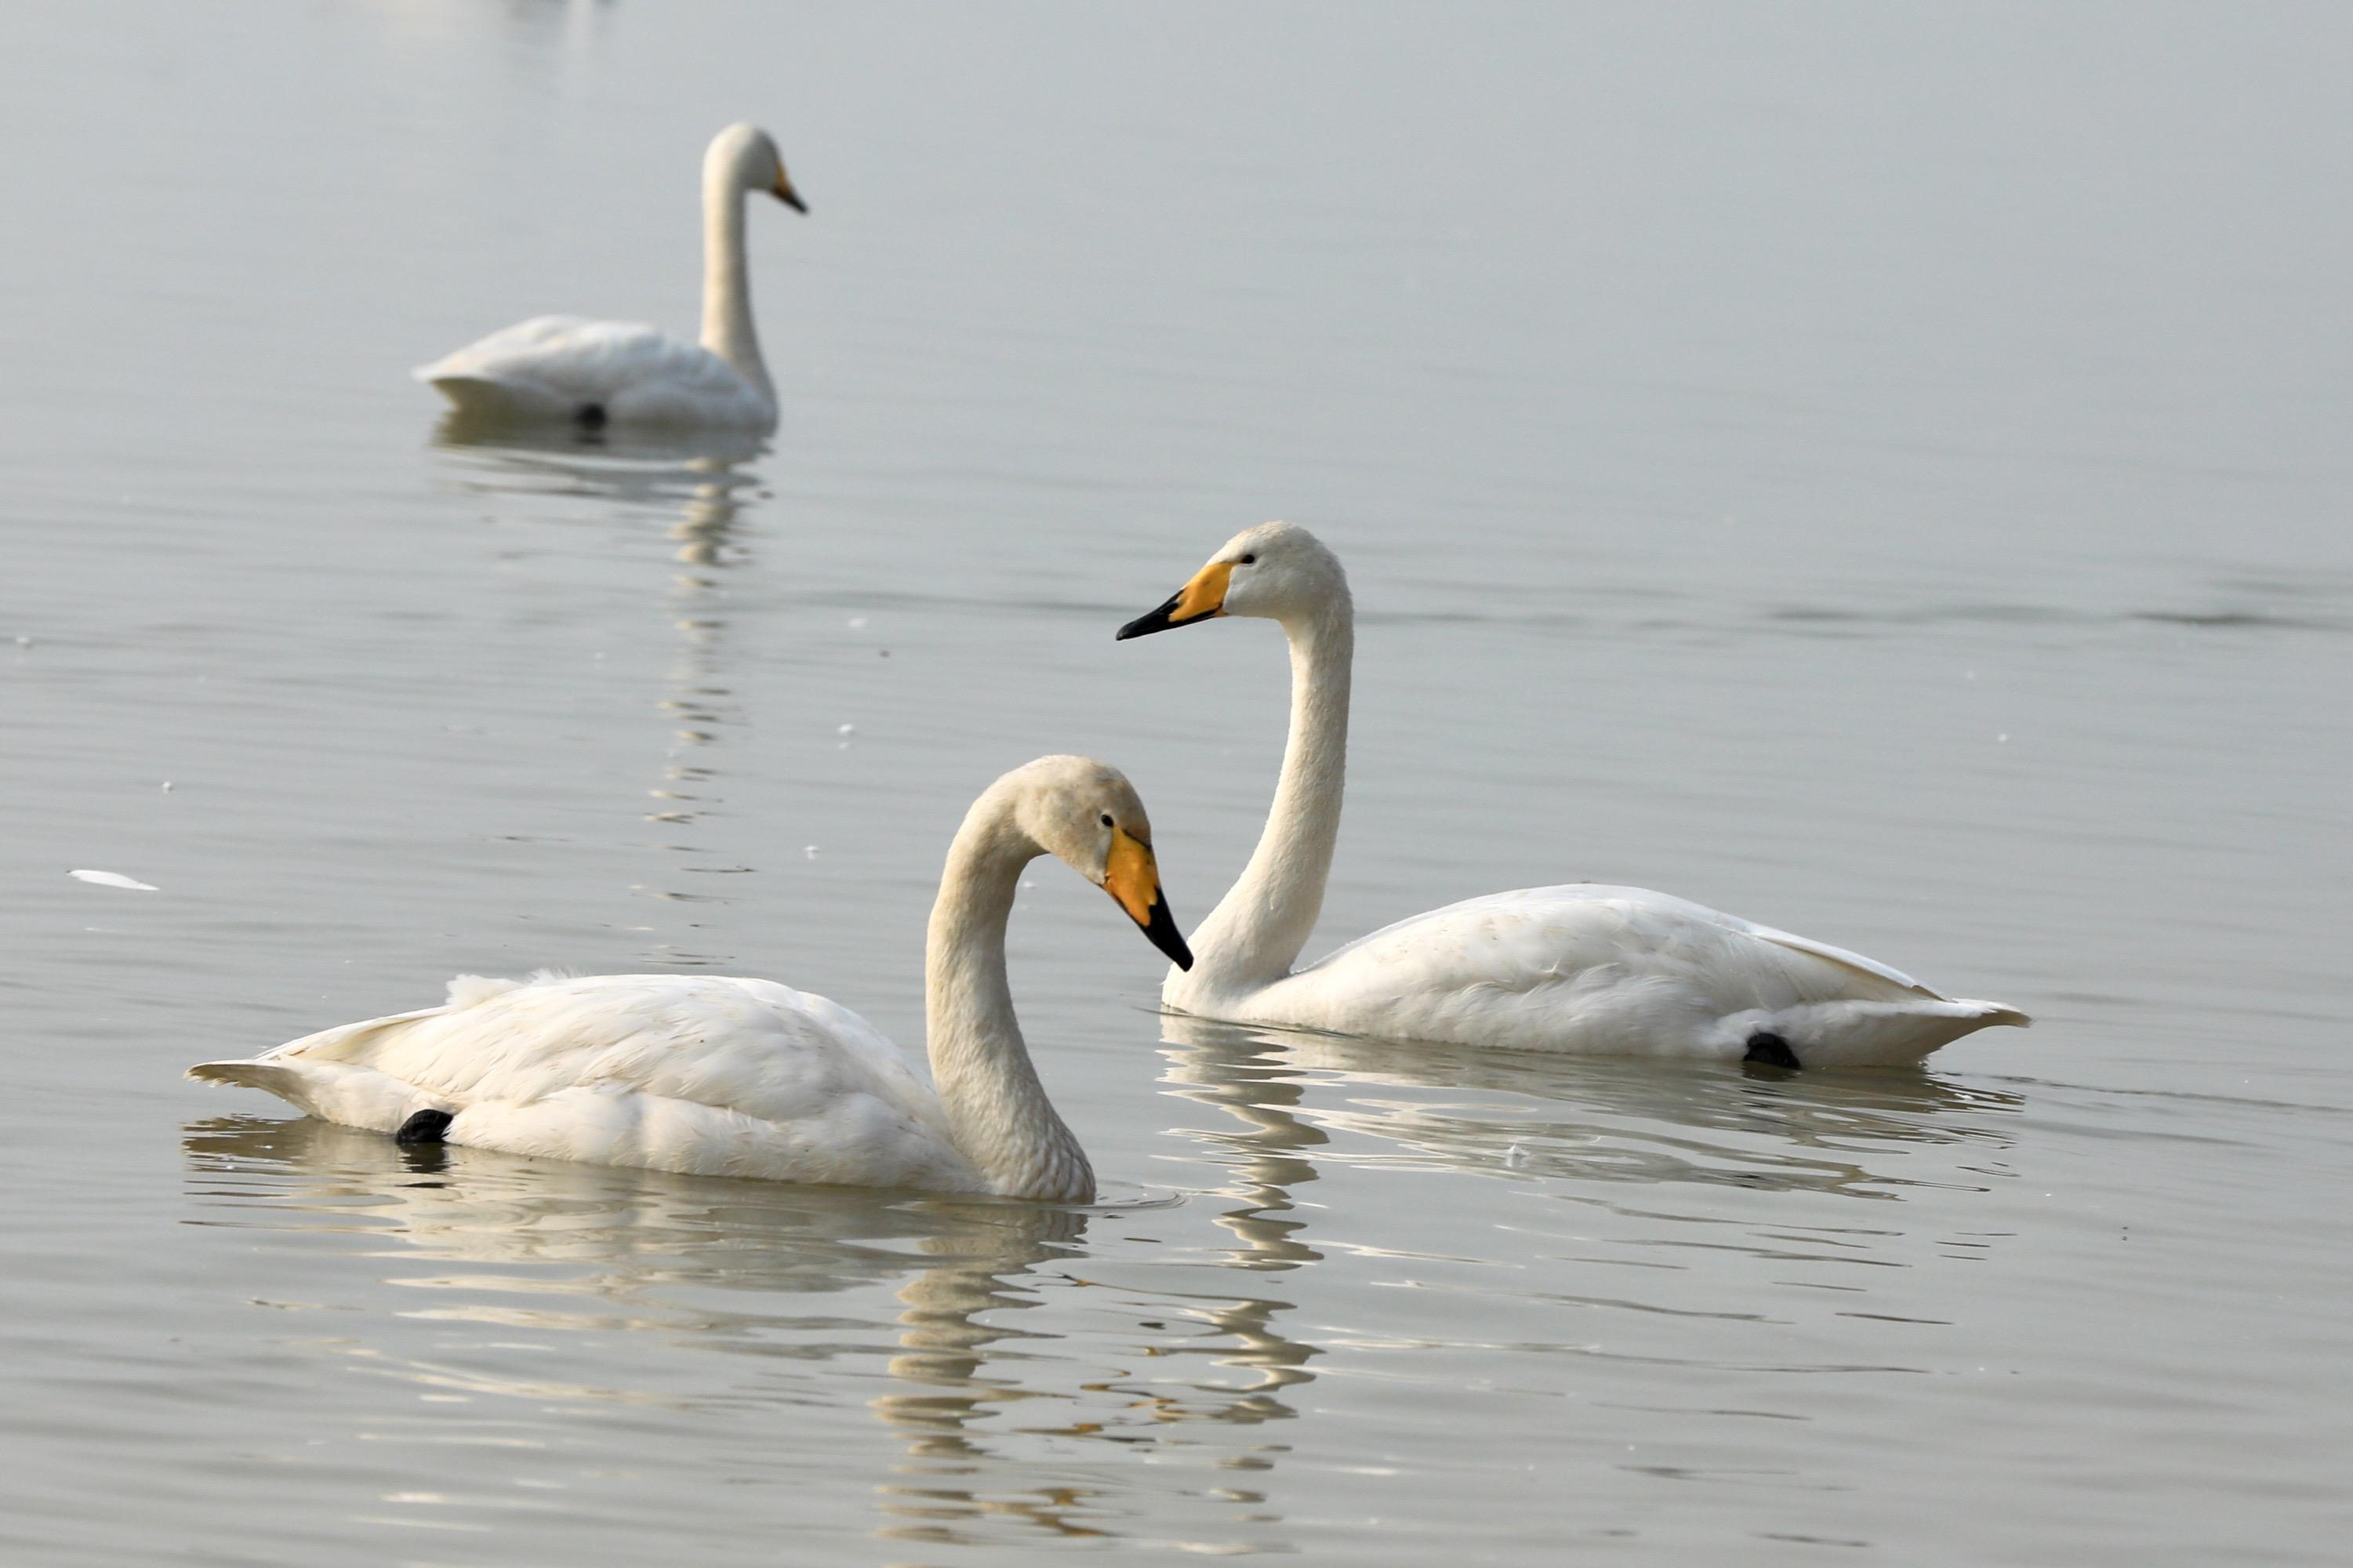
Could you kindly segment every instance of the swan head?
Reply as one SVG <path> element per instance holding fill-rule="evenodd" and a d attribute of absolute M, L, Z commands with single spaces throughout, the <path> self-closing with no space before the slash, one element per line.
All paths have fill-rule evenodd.
<path fill-rule="evenodd" d="M 1235 534 L 1167 602 L 1119 628 L 1118 641 L 1221 616 L 1259 617 L 1287 623 L 1312 616 L 1347 596 L 1346 577 L 1336 556 L 1304 527 L 1277 520 Z"/>
<path fill-rule="evenodd" d="M 704 165 L 704 182 L 743 191 L 768 194 L 804 215 L 808 209 L 790 182 L 776 145 L 765 132 L 748 122 L 738 122 L 720 132 L 708 147 Z"/>
<path fill-rule="evenodd" d="M 1109 893 L 1156 947 L 1181 969 L 1190 969 L 1193 958 L 1160 888 L 1148 816 L 1125 775 L 1104 763 L 1076 756 L 1043 757 L 1006 776 L 998 787 L 1009 790 L 1015 824 L 1041 849 L 1055 856 Z"/>

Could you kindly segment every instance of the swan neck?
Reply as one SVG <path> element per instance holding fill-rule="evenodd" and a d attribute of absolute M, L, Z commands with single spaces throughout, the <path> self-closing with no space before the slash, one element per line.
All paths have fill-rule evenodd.
<path fill-rule="evenodd" d="M 1052 1106 L 1036 1073 L 1015 1015 L 1006 968 L 1005 932 L 1022 868 L 1043 851 L 1013 820 L 1010 805 L 991 795 L 976 803 L 952 846 L 929 927 L 926 953 L 927 1042 L 933 1077 L 956 1149 L 998 1194 L 1046 1201 L 1091 1202 L 1095 1194 L 1092 1171 L 1080 1144 Z"/>
<path fill-rule="evenodd" d="M 1353 650 L 1353 605 L 1345 587 L 1312 614 L 1284 622 L 1293 673 L 1290 726 L 1281 773 L 1265 829 L 1242 875 L 1193 938 L 1198 973 L 1208 985 L 1227 988 L 1266 984 L 1290 973 L 1318 920 L 1336 843 L 1343 803 Z"/>
<path fill-rule="evenodd" d="M 750 302 L 745 237 L 744 190 L 732 165 L 706 173 L 703 194 L 705 238 L 702 346 L 731 365 L 765 398 L 773 402 L 774 391 L 758 346 Z"/>

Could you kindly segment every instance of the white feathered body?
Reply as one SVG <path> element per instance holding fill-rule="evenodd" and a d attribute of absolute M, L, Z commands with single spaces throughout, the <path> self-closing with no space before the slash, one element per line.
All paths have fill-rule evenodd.
<path fill-rule="evenodd" d="M 773 397 L 711 349 L 640 324 L 548 314 L 491 334 L 413 372 L 467 413 L 529 421 L 587 421 L 635 426 L 773 430 L 778 414 Z"/>
<path fill-rule="evenodd" d="M 1121 629 L 1121 638 L 1229 617 L 1274 619 L 1284 630 L 1293 669 L 1290 731 L 1268 824 L 1240 877 L 1193 934 L 1194 967 L 1168 974 L 1162 992 L 1166 1007 L 1208 1019 L 1409 1041 L 1555 1052 L 1763 1061 L 1810 1068 L 1914 1064 L 1944 1044 L 1989 1024 L 2027 1024 L 2024 1015 L 1992 1003 L 1947 998 L 1879 962 L 1652 890 L 1584 883 L 1521 889 L 1470 900 L 1396 922 L 1296 971 L 1293 967 L 1319 917 L 1337 837 L 1345 784 L 1355 626 L 1353 602 L 1340 561 L 1305 529 L 1273 521 L 1237 534 L 1166 604 Z"/>
<path fill-rule="evenodd" d="M 899 1049 L 859 1016 L 824 997 L 759 979 L 652 974 L 505 981 L 460 976 L 442 1006 L 327 1029 L 250 1059 L 200 1064 L 189 1077 L 261 1089 L 325 1120 L 391 1133 L 421 1109 L 454 1113 L 441 1142 L 522 1154 L 691 1173 L 850 1185 L 987 1192 L 990 1184 L 958 1153 L 935 1092 Z"/>
<path fill-rule="evenodd" d="M 1271 984 L 1224 985 L 1208 964 L 1170 974 L 1163 997 L 1170 1006 L 1205 1017 L 1398 1039 L 1544 1051 L 1740 1060 L 1759 1033 L 1780 1037 L 1806 1068 L 1910 1064 L 1965 1034 L 1993 1024 L 2024 1024 L 2025 1016 L 1996 1004 L 1945 997 L 1898 971 L 1857 954 L 1652 890 L 1593 884 L 1574 884 L 1491 894 L 1426 912 L 1375 931 Z"/>

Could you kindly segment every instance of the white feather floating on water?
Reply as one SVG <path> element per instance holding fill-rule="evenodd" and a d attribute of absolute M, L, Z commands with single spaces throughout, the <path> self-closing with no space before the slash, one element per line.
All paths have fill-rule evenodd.
<path fill-rule="evenodd" d="M 68 873 L 73 879 L 98 885 L 132 890 L 157 891 L 158 888 L 123 874 L 98 869 L 76 868 Z"/>

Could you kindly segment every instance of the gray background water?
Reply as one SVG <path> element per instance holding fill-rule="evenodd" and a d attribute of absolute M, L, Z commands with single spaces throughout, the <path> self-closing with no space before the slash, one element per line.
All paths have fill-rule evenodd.
<path fill-rule="evenodd" d="M 2345 1535 L 2352 1093 L 2343 1038 L 2353 570 L 2350 24 L 2332 6 L 677 7 L 620 4 L 15 6 L 0 12 L 0 965 L 10 1091 L 0 1104 L 0 1554 L 22 1563 L 1026 1563 L 1143 1548 L 1363 1562 L 2327 1563 Z M 449 973 L 723 966 L 825 991 L 917 1042 L 922 925 L 945 837 L 982 783 L 1044 750 L 1097 752 L 1139 782 L 1179 916 L 1202 915 L 1247 855 L 1280 752 L 1285 669 L 1271 629 L 1244 622 L 1115 648 L 1109 637 L 1241 526 L 1280 514 L 1316 526 L 1349 562 L 1364 615 L 1349 811 L 1321 941 L 1472 892 L 1578 877 L 1650 884 L 1857 948 L 2040 1019 L 1952 1047 L 1923 1074 L 1785 1079 L 1635 1062 L 1551 1062 L 1169 1031 L 1149 1011 L 1159 966 L 1093 890 L 1044 864 L 1014 923 L 1015 986 L 1049 1081 L 1122 1205 L 1082 1216 L 400 1152 L 176 1077 L 184 1064 L 434 999 Z M 776 130 L 814 215 L 753 214 L 757 304 L 786 415 L 774 450 L 739 465 L 435 445 L 435 402 L 404 370 L 487 329 L 548 309 L 694 324 L 699 149 L 739 115 Z M 69 880 L 77 867 L 135 875 L 153 894 Z"/>

